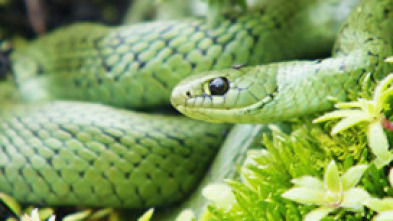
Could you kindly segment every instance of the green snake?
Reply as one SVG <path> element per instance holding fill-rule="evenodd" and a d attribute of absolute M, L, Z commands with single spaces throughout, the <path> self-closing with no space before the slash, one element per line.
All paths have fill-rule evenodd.
<path fill-rule="evenodd" d="M 343 29 L 334 58 L 318 62 L 292 62 L 259 67 L 222 70 L 236 64 L 254 65 L 297 58 L 308 58 L 318 56 L 329 48 L 346 13 L 338 10 L 357 1 L 341 2 L 320 0 L 292 0 L 267 1 L 259 8 L 243 14 L 229 15 L 214 28 L 209 28 L 204 19 L 189 19 L 180 21 L 156 22 L 114 28 L 92 24 L 80 24 L 60 29 L 17 50 L 11 54 L 13 77 L 23 102 L 2 102 L 0 125 L 0 191 L 10 194 L 20 202 L 58 206 L 62 205 L 103 206 L 122 208 L 142 208 L 167 205 L 179 201 L 189 193 L 206 170 L 208 165 L 224 138 L 229 126 L 224 124 L 210 124 L 181 117 L 161 114 L 150 114 L 158 107 L 168 106 L 172 90 L 184 77 L 203 71 L 218 70 L 212 74 L 187 80 L 172 92 L 172 103 L 187 115 L 213 121 L 265 122 L 258 117 L 265 109 L 248 109 L 240 114 L 238 106 L 254 107 L 251 103 L 257 101 L 246 97 L 237 99 L 231 91 L 249 91 L 257 75 L 263 79 L 265 85 L 255 88 L 256 97 L 263 99 L 258 104 L 277 104 L 276 108 L 266 109 L 270 115 L 263 118 L 274 121 L 331 107 L 318 100 L 312 104 L 321 106 L 296 106 L 303 98 L 295 95 L 307 93 L 307 87 L 318 87 L 318 81 L 328 86 L 331 77 L 311 78 L 311 83 L 307 84 L 309 74 L 300 77 L 300 71 L 313 72 L 320 69 L 322 73 L 338 69 L 343 73 L 337 81 L 346 79 L 350 86 L 354 84 L 346 73 L 353 69 L 356 74 L 359 65 L 369 71 L 374 67 L 380 71 L 383 57 L 373 56 L 366 52 L 390 54 L 390 48 L 379 45 L 388 41 L 383 18 L 390 18 L 390 1 L 362 3 L 370 9 L 370 24 L 352 15 Z M 206 82 L 211 82 L 212 77 L 220 79 L 225 78 L 229 85 L 227 94 L 215 96 L 211 93 L 206 94 Z M 358 50 L 352 50 L 352 38 L 360 41 L 365 36 L 354 34 L 355 29 L 378 35 Z M 282 81 L 294 93 L 285 100 L 280 99 L 289 95 L 278 85 Z M 219 111 L 203 108 L 216 119 L 207 119 L 208 114 L 201 111 L 200 105 L 217 107 Z M 124 108 L 144 109 L 150 113 L 132 112 Z M 287 70 L 288 74 L 276 79 L 276 73 Z M 231 101 L 224 104 L 218 102 L 220 96 Z M 325 87 L 319 89 L 321 97 L 326 96 Z M 194 99 L 191 105 L 179 106 L 190 103 L 184 99 Z M 334 95 L 343 95 L 340 87 Z M 379 15 L 387 9 L 385 17 Z M 269 103 L 266 98 L 277 100 Z M 351 56 L 352 51 L 358 53 Z"/>
<path fill-rule="evenodd" d="M 344 25 L 336 41 L 331 58 L 313 61 L 294 61 L 274 63 L 258 66 L 227 70 L 213 71 L 189 77 L 183 81 L 172 91 L 172 103 L 180 112 L 190 117 L 211 122 L 252 123 L 266 123 L 286 120 L 293 117 L 304 116 L 320 111 L 331 109 L 333 104 L 330 98 L 341 100 L 354 99 L 361 90 L 362 83 L 368 80 L 376 81 L 393 70 L 391 63 L 383 61 L 392 54 L 393 1 L 385 0 L 365 0 L 354 11 Z"/>

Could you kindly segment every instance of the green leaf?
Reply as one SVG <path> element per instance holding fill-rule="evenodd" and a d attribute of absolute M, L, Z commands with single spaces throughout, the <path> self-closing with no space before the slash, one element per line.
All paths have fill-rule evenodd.
<path fill-rule="evenodd" d="M 22 216 L 21 215 L 22 212 L 21 207 L 17 201 L 13 198 L 3 193 L 0 193 L 0 200 L 11 209 L 13 213 L 14 213 L 18 216 Z"/>
<path fill-rule="evenodd" d="M 51 208 L 42 208 L 38 210 L 39 216 L 42 220 L 46 220 L 52 216 L 54 212 L 55 211 Z"/>
<path fill-rule="evenodd" d="M 105 208 L 94 212 L 89 218 L 94 220 L 99 219 L 101 219 L 105 217 L 110 216 L 110 214 L 114 212 L 115 211 L 111 208 Z"/>
<path fill-rule="evenodd" d="M 139 219 L 138 217 L 138 221 L 150 221 L 154 213 L 154 208 L 152 208 L 150 209 L 143 214 Z"/>
<path fill-rule="evenodd" d="M 341 182 L 337 165 L 336 165 L 335 161 L 331 161 L 325 170 L 324 179 L 325 186 L 330 192 L 337 193 L 341 191 Z"/>
<path fill-rule="evenodd" d="M 283 197 L 290 200 L 303 204 L 310 205 L 324 205 L 330 202 L 326 202 L 326 192 L 324 191 L 318 190 L 314 190 L 309 188 L 295 187 L 283 193 L 282 196 Z"/>
<path fill-rule="evenodd" d="M 386 103 L 387 98 L 393 95 L 393 88 L 389 88 L 389 89 L 385 91 L 379 96 L 376 104 L 376 108 L 378 108 L 378 112 L 381 113 L 381 111 L 383 111 L 384 104 L 385 106 L 387 102 Z"/>
<path fill-rule="evenodd" d="M 378 212 L 391 211 L 389 210 L 393 211 L 393 198 L 377 199 L 379 198 L 370 198 L 364 202 L 364 205 L 371 209 L 372 210 Z"/>
<path fill-rule="evenodd" d="M 337 108 L 343 109 L 344 108 L 361 108 L 362 106 L 362 104 L 358 101 L 351 101 L 353 102 L 348 102 L 338 103 L 334 105 Z"/>
<path fill-rule="evenodd" d="M 202 192 L 203 196 L 210 201 L 211 201 L 223 208 L 227 208 L 228 207 L 234 202 L 235 202 L 235 197 L 230 187 L 226 184 L 211 184 L 207 186 L 202 190 Z"/>
<path fill-rule="evenodd" d="M 392 56 L 385 58 L 385 60 L 384 61 L 389 63 L 393 63 L 393 56 Z"/>
<path fill-rule="evenodd" d="M 375 164 L 376 168 L 380 169 L 380 168 L 384 167 L 384 166 L 389 164 L 393 159 L 393 154 L 389 152 L 388 151 L 386 155 L 382 155 L 382 157 L 376 157 L 376 159 L 374 159 L 373 163 Z"/>
<path fill-rule="evenodd" d="M 361 113 L 363 114 L 354 115 L 350 117 L 346 118 L 345 118 L 338 123 L 334 126 L 331 132 L 332 135 L 334 135 L 353 126 L 362 122 L 363 121 L 368 121 L 370 120 L 370 116 L 367 114 L 363 112 Z"/>
<path fill-rule="evenodd" d="M 334 208 L 326 207 L 320 207 L 322 208 L 318 208 L 314 210 L 313 210 L 307 214 L 306 215 L 304 219 L 304 221 L 318 221 L 320 220 L 326 216 L 331 212 L 335 209 Z"/>
<path fill-rule="evenodd" d="M 313 120 L 313 123 L 318 123 L 322 122 L 339 118 L 343 118 L 350 117 L 350 116 L 363 114 L 363 111 L 357 110 L 337 110 L 324 114 L 324 115 Z"/>
<path fill-rule="evenodd" d="M 393 189 L 393 168 L 391 168 L 389 174 L 389 178 L 388 176 L 390 185 Z"/>
<path fill-rule="evenodd" d="M 384 91 L 388 88 L 393 81 L 393 74 L 390 74 L 384 78 L 377 86 L 374 91 L 373 99 L 376 100 L 381 96 Z"/>
<path fill-rule="evenodd" d="M 383 212 L 377 215 L 373 220 L 374 221 L 392 221 L 393 219 L 393 211 L 385 211 L 387 212 Z"/>
<path fill-rule="evenodd" d="M 389 150 L 388 152 L 389 146 L 388 141 L 386 135 L 380 122 L 376 122 L 374 123 L 369 125 L 368 128 L 368 132 L 367 136 L 368 140 L 368 143 L 374 155 L 375 155 L 379 158 L 384 159 L 386 159 L 389 154 Z"/>
<path fill-rule="evenodd" d="M 176 221 L 192 221 L 196 220 L 196 217 L 194 212 L 190 209 L 186 209 L 184 210 L 177 216 Z"/>
<path fill-rule="evenodd" d="M 377 120 L 380 115 L 381 109 L 377 109 L 377 103 L 373 101 L 371 101 L 367 103 L 367 107 L 366 111 L 370 116 L 370 122 L 373 118 Z"/>
<path fill-rule="evenodd" d="M 343 190 L 344 191 L 345 191 L 356 186 L 363 174 L 368 167 L 368 165 L 358 165 L 353 167 L 352 167 L 345 172 L 341 179 Z"/>
<path fill-rule="evenodd" d="M 91 214 L 91 210 L 86 210 L 76 213 L 68 215 L 63 218 L 63 221 L 80 221 L 85 219 Z"/>
<path fill-rule="evenodd" d="M 315 190 L 323 190 L 323 183 L 320 179 L 310 176 L 302 176 L 304 177 L 297 178 L 292 180 L 292 183 L 299 187 L 307 187 L 311 188 Z"/>
<path fill-rule="evenodd" d="M 363 205 L 370 197 L 369 193 L 364 190 L 365 189 L 359 188 L 353 188 L 346 191 L 344 192 L 343 199 L 340 206 L 344 208 L 345 208 L 357 211 L 362 209 L 363 207 Z"/>

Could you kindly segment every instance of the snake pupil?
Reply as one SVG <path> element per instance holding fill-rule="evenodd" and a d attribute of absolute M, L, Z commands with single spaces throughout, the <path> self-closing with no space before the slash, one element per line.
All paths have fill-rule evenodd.
<path fill-rule="evenodd" d="M 228 79 L 223 77 L 218 77 L 220 78 L 216 78 L 210 81 L 209 85 L 209 89 L 211 93 L 211 95 L 224 95 L 229 89 L 229 83 Z"/>

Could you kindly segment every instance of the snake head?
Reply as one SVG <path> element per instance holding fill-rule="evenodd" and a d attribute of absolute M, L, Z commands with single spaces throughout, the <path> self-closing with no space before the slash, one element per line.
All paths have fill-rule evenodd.
<path fill-rule="evenodd" d="M 173 106 L 186 116 L 206 121 L 219 123 L 224 122 L 234 122 L 237 117 L 245 120 L 244 116 L 256 108 L 261 107 L 272 100 L 277 87 L 276 86 L 275 77 L 267 76 L 271 73 L 269 70 L 262 76 L 256 76 L 260 74 L 256 68 L 242 68 L 238 69 L 232 69 L 206 72 L 201 74 L 190 76 L 179 83 L 172 92 L 171 101 Z"/>

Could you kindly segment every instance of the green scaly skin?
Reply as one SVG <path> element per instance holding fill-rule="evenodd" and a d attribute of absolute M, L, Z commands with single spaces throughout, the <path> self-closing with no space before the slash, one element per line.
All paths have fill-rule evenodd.
<path fill-rule="evenodd" d="M 208 30 L 207 25 L 203 20 L 192 20 L 148 23 L 127 27 L 113 28 L 90 24 L 75 25 L 38 39 L 25 48 L 15 51 L 12 55 L 14 79 L 23 98 L 36 104 L 8 105 L 1 109 L 0 126 L 0 190 L 14 196 L 19 202 L 54 205 L 108 206 L 112 207 L 143 208 L 154 206 L 165 206 L 183 198 L 197 182 L 223 139 L 227 125 L 212 125 L 178 117 L 147 115 L 113 108 L 98 104 L 64 101 L 42 104 L 43 100 L 61 99 L 66 100 L 86 100 L 121 107 L 131 107 L 141 109 L 150 109 L 157 106 L 168 105 L 171 89 L 183 78 L 196 72 L 229 67 L 234 64 L 256 64 L 297 57 L 308 57 L 320 53 L 329 47 L 341 21 L 345 18 L 335 8 L 341 8 L 341 4 L 330 4 L 324 0 L 305 0 L 291 1 L 268 1 L 262 10 L 250 12 L 246 15 L 229 17 L 212 30 Z M 326 8 L 326 17 L 319 15 Z"/>
<path fill-rule="evenodd" d="M 344 25 L 335 45 L 332 58 L 314 61 L 295 61 L 278 63 L 246 68 L 215 71 L 193 76 L 183 81 L 172 91 L 172 103 L 180 112 L 190 117 L 211 122 L 252 123 L 263 123 L 287 120 L 293 117 L 302 116 L 332 108 L 333 104 L 329 98 L 333 97 L 339 100 L 355 99 L 361 88 L 362 82 L 369 78 L 373 81 L 380 79 L 393 70 L 392 63 L 383 62 L 385 58 L 392 55 L 393 0 L 364 0 L 353 12 Z M 223 95 L 212 95 L 209 88 L 209 81 L 220 77 L 228 78 L 229 84 L 229 90 Z"/>
<path fill-rule="evenodd" d="M 71 102 L 56 102 L 43 105 L 18 107 L 14 105 L 4 111 L 8 113 L 12 112 L 12 118 L 4 114 L 1 119 L 0 169 L 0 190 L 10 194 L 21 202 L 38 203 L 50 205 L 76 205 L 137 208 L 155 206 L 177 201 L 186 195 L 200 178 L 223 140 L 225 125 L 214 126 L 177 116 L 154 116 L 116 109 L 98 104 Z"/>
<path fill-rule="evenodd" d="M 203 19 L 166 22 L 158 22 L 115 28 L 89 24 L 80 24 L 62 29 L 48 36 L 39 39 L 24 50 L 17 51 L 12 55 L 13 68 L 21 93 L 31 100 L 46 98 L 60 98 L 64 99 L 96 101 L 120 107 L 141 108 L 169 105 L 171 91 L 178 82 L 193 73 L 215 69 L 228 68 L 235 64 L 246 64 L 253 65 L 275 61 L 315 55 L 325 51 L 331 44 L 340 24 L 335 7 L 323 0 L 305 0 L 289 1 L 280 0 L 271 2 L 260 10 L 249 12 L 245 15 L 233 15 L 213 29 L 209 29 L 207 24 Z M 327 9 L 327 16 L 320 19 L 318 12 Z"/>

